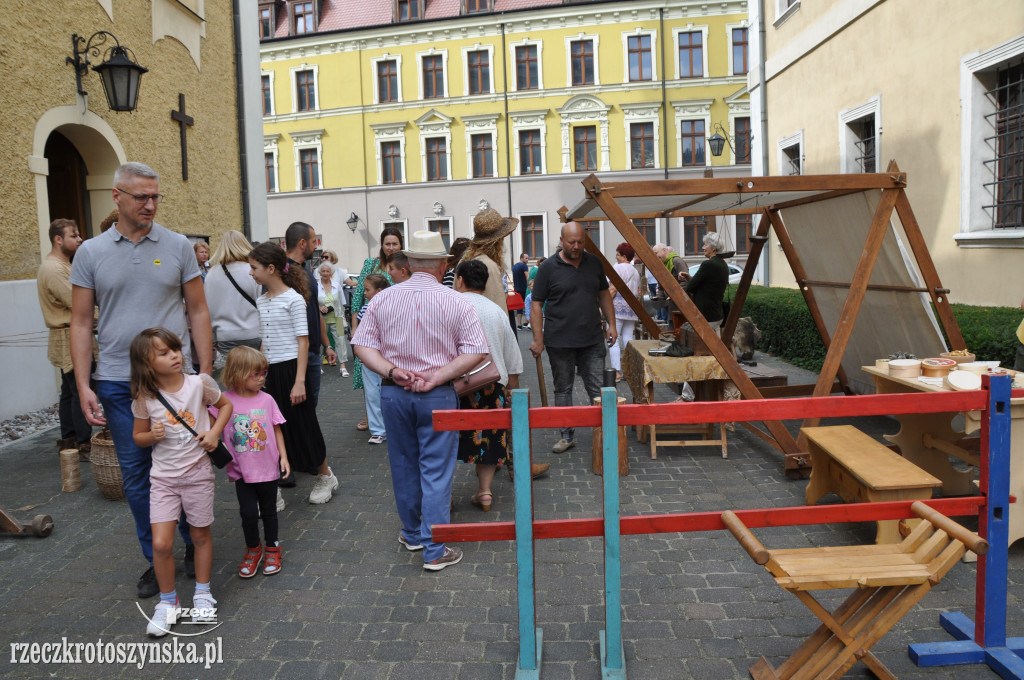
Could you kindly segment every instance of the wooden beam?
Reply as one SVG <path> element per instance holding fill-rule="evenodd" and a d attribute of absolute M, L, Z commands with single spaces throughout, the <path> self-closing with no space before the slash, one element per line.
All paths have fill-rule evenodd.
<path fill-rule="evenodd" d="M 905 192 L 899 192 L 895 207 L 910 247 L 915 257 L 940 321 L 949 340 L 951 349 L 967 349 L 957 321 L 952 312 L 948 298 L 948 293 L 942 285 L 917 221 Z M 890 167 L 896 166 L 894 161 Z"/>
<path fill-rule="evenodd" d="M 792 207 L 855 193 L 859 193 L 864 190 L 858 189 L 846 189 L 842 190 L 832 191 L 810 197 L 806 197 L 772 205 L 772 209 L 781 210 L 788 207 Z"/>
<path fill-rule="evenodd" d="M 634 292 L 629 290 L 610 262 L 606 258 L 597 245 L 585 233 L 585 249 L 598 258 L 602 265 L 606 276 L 610 281 L 616 292 L 620 293 L 628 305 L 639 318 L 650 336 L 657 338 L 661 332 L 657 323 L 648 313 L 642 302 L 638 300 Z"/>
<path fill-rule="evenodd" d="M 742 276 L 731 304 L 729 316 L 724 320 L 721 336 L 731 349 L 733 335 L 751 284 L 753 280 L 753 276 L 765 244 L 767 240 L 767 236 L 771 221 L 767 217 L 767 211 L 762 211 L 762 218 L 759 222 L 757 234 L 753 237 L 753 244 L 749 252 Z"/>
<path fill-rule="evenodd" d="M 904 191 L 902 187 L 895 189 L 887 189 L 883 190 L 867 235 L 866 242 L 854 273 L 850 288 L 842 309 L 817 382 L 813 396 L 824 396 L 829 394 L 833 382 L 841 367 L 842 359 L 851 336 L 855 322 L 868 287 L 868 283 L 883 244 L 884 238 L 889 228 L 893 211 L 899 194 Z M 802 427 L 812 427 L 818 425 L 818 418 L 804 420 Z M 804 443 L 805 435 L 801 432 L 799 442 Z"/>
<path fill-rule="evenodd" d="M 710 326 L 676 279 L 660 262 L 651 248 L 619 206 L 612 192 L 602 185 L 595 175 L 591 175 L 582 181 L 588 193 L 598 204 L 655 277 L 667 294 L 736 385 L 745 399 L 758 399 L 761 395 L 757 388 L 715 331 Z M 765 424 L 787 454 L 798 452 L 796 441 L 780 421 L 772 421 Z"/>
<path fill-rule="evenodd" d="M 600 186 L 602 190 L 611 190 L 618 199 L 638 197 L 664 196 L 668 195 L 727 194 L 733 195 L 779 191 L 821 191 L 823 201 L 828 193 L 841 190 L 858 191 L 901 187 L 906 185 L 906 173 L 893 173 L 820 175 L 723 178 L 709 178 L 674 180 L 623 181 L 603 186 L 595 175 L 591 175 L 583 180 L 584 185 Z M 567 215 L 571 220 L 577 217 L 575 210 Z M 758 210 L 767 206 L 761 205 Z"/>
<path fill-rule="evenodd" d="M 808 278 L 783 221 L 777 212 L 773 211 L 765 211 L 768 216 L 795 278 L 799 281 Z M 801 285 L 800 290 L 804 298 L 816 328 L 827 351 L 831 345 L 831 336 L 822 316 L 813 292 L 810 288 Z M 848 381 L 844 369 L 840 366 L 837 376 L 845 391 L 848 389 Z"/>
<path fill-rule="evenodd" d="M 869 284 L 866 290 L 874 290 L 894 292 L 910 292 L 915 293 L 928 292 L 928 288 L 910 286 L 873 284 Z M 844 289 L 849 288 L 851 284 L 846 282 L 823 281 L 806 279 L 797 282 L 800 285 L 804 285 Z"/>

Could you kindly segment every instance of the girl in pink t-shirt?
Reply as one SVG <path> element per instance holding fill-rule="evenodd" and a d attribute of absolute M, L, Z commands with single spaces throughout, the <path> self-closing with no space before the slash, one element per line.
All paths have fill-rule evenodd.
<path fill-rule="evenodd" d="M 281 426 L 285 421 L 274 398 L 262 390 L 268 373 L 268 361 L 261 352 L 246 346 L 237 346 L 227 354 L 222 380 L 229 389 L 226 393 L 233 407 L 229 422 L 223 433 L 223 440 L 235 459 L 224 469 L 235 484 L 247 550 L 239 569 L 239 576 L 246 579 L 255 576 L 261 562 L 265 559 L 263 575 L 277 574 L 281 568 L 281 549 L 278 539 L 277 501 L 279 496 L 278 481 L 291 472 Z M 259 521 L 262 517 L 266 547 L 260 543 Z"/>
<path fill-rule="evenodd" d="M 186 514 L 195 548 L 196 587 L 193 603 L 192 621 L 216 621 L 216 601 L 211 595 L 212 545 L 209 528 L 213 521 L 214 473 L 207 452 L 215 450 L 231 410 L 231 404 L 209 375 L 186 375 L 182 373 L 182 342 L 174 333 L 163 328 L 148 328 L 134 338 L 130 346 L 132 410 L 134 416 L 133 439 L 138 447 L 153 447 L 149 497 L 154 569 L 160 591 L 160 599 L 146 631 L 153 637 L 165 635 L 176 618 L 171 609 L 179 607 L 175 587 L 175 567 L 172 553 L 175 528 L 182 510 Z M 224 413 L 212 423 L 207 408 L 214 405 Z M 198 438 L 192 434 L 183 422 L 198 433 Z"/>

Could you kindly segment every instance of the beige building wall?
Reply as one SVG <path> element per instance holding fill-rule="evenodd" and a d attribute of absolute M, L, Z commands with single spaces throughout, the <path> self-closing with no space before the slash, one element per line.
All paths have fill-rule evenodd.
<path fill-rule="evenodd" d="M 153 167 L 161 176 L 161 190 L 168 196 L 159 209 L 158 222 L 183 233 L 214 235 L 242 227 L 241 188 L 235 96 L 235 76 L 231 3 L 221 2 L 158 0 L 150 2 L 66 0 L 58 12 L 38 12 L 38 4 L 29 0 L 13 0 L 5 6 L 4 66 L 6 87 L 0 89 L 0 116 L 6 135 L 0 155 L 6 172 L 0 174 L 0 229 L 6 243 L 18 246 L 0 251 L 0 282 L 34 277 L 44 249 L 48 251 L 46 229 L 52 217 L 45 199 L 38 194 L 48 171 L 43 149 L 50 132 L 57 128 L 74 143 L 86 162 L 93 220 L 95 226 L 114 208 L 109 193 L 112 170 L 125 160 L 141 161 Z M 82 79 L 88 102 L 77 95 L 73 68 L 64 61 L 72 52 L 72 33 L 87 37 L 100 30 L 108 30 L 135 53 L 136 61 L 150 70 L 142 77 L 137 111 L 115 114 L 108 107 L 98 73 L 91 71 Z M 196 122 L 187 130 L 189 181 L 182 181 L 179 125 L 169 114 L 178 108 L 178 93 L 185 93 L 186 111 Z M 197 9 L 205 21 L 199 21 L 187 8 Z"/>
<path fill-rule="evenodd" d="M 951 290 L 950 300 L 972 304 L 1017 306 L 1024 291 L 1024 280 L 1018 275 L 1024 268 L 1024 234 L 997 247 L 966 247 L 954 239 L 961 230 L 961 168 L 963 136 L 961 121 L 961 61 L 973 52 L 989 50 L 1020 35 L 1024 26 L 1024 4 L 1016 0 L 988 0 L 981 15 L 978 5 L 951 0 L 921 3 L 910 0 L 849 0 L 829 4 L 807 3 L 775 28 L 768 13 L 768 130 L 767 139 L 770 174 L 789 174 L 780 164 L 779 141 L 803 134 L 804 174 L 832 174 L 844 172 L 840 140 L 840 112 L 876 102 L 877 164 L 883 172 L 891 158 L 908 174 L 908 194 L 943 284 Z M 793 279 L 781 251 L 772 245 L 772 284 L 793 285 Z"/>
<path fill-rule="evenodd" d="M 20 388 L 0 392 L 0 420 L 55 403 L 59 384 L 45 353 L 47 332 L 39 312 L 35 281 L 36 271 L 49 246 L 47 231 L 51 219 L 70 215 L 50 213 L 48 177 L 59 177 L 66 164 L 48 162 L 45 143 L 56 130 L 69 140 L 84 162 L 85 210 L 95 231 L 114 206 L 110 196 L 114 170 L 125 161 L 142 161 L 159 172 L 165 200 L 160 206 L 157 221 L 181 233 L 210 235 L 215 246 L 219 233 L 244 226 L 236 96 L 234 24 L 231 3 L 209 0 L 70 0 L 42 5 L 28 0 L 9 0 L 4 3 L 3 45 L 0 56 L 4 87 L 0 89 L 0 127 L 5 133 L 0 155 L 0 234 L 5 244 L 0 256 L 0 364 L 9 368 L 6 383 Z M 87 98 L 77 95 L 74 69 L 64 61 L 72 54 L 72 33 L 87 38 L 102 29 L 113 34 L 149 72 L 142 76 L 137 110 L 128 114 L 110 112 L 98 73 L 90 70 L 82 79 Z M 170 115 L 178 107 L 178 93 L 185 94 L 186 113 L 195 119 L 187 131 L 189 180 L 182 181 L 180 126 Z M 265 200 L 256 209 L 249 207 L 266 238 Z M 248 134 L 263 137 L 258 118 Z M 68 181 L 53 189 L 72 196 Z M 254 10 L 246 30 L 258 31 Z M 89 57 L 93 65 L 103 62 L 103 54 Z M 262 175 L 255 177 L 262 195 Z M 108 39 L 103 52 L 114 43 Z"/>

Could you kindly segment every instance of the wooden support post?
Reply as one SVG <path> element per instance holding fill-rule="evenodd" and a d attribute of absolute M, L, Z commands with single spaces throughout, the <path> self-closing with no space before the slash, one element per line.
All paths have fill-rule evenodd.
<path fill-rule="evenodd" d="M 614 387 L 604 387 L 601 392 L 602 425 L 604 444 L 603 483 L 605 611 L 605 629 L 600 632 L 600 645 L 602 680 L 626 680 L 626 675 L 622 640 L 621 559 L 617 418 L 617 395 Z"/>
<path fill-rule="evenodd" d="M 762 212 L 761 217 L 756 235 L 751 239 L 753 243 L 750 249 L 743 273 L 732 302 L 728 318 L 724 320 L 721 335 L 727 346 L 732 347 L 732 340 L 738 320 L 743 308 L 751 282 L 765 244 L 767 240 L 767 236 L 770 225 L 766 210 Z"/>
<path fill-rule="evenodd" d="M 948 291 L 942 288 L 935 265 L 931 258 L 926 244 L 905 192 L 901 191 L 897 197 L 896 210 L 911 249 L 915 257 L 940 321 L 949 340 L 951 349 L 967 349 L 957 322 L 952 312 L 948 298 Z"/>
<path fill-rule="evenodd" d="M 769 211 L 764 211 L 768 217 L 774 230 L 793 273 L 798 283 L 806 279 L 807 275 L 785 226 L 777 211 Z M 800 290 L 809 309 L 813 321 L 826 349 L 831 347 L 831 336 L 818 307 L 813 290 L 808 287 L 801 285 Z M 840 364 L 837 375 L 844 390 L 848 388 L 847 378 L 844 370 Z"/>
<path fill-rule="evenodd" d="M 825 396 L 830 393 L 832 384 L 841 368 L 841 362 L 852 333 L 854 325 L 866 292 L 869 280 L 889 226 L 893 211 L 898 195 L 903 192 L 902 188 L 883 190 L 874 215 L 861 256 L 859 260 L 831 342 L 816 384 L 813 396 Z M 812 427 L 818 425 L 819 419 L 806 419 L 801 427 Z M 802 434 L 798 441 L 802 445 L 806 439 Z"/>
<path fill-rule="evenodd" d="M 983 376 L 983 388 L 988 392 L 988 406 L 982 419 L 980 485 L 987 498 L 986 513 L 979 516 L 979 534 L 989 542 L 990 549 L 978 560 L 975 617 L 974 622 L 958 611 L 940 615 L 940 624 L 958 641 L 911 644 L 908 653 L 912 661 L 919 666 L 935 666 L 957 664 L 987 664 L 1003 678 L 1009 680 L 1024 680 L 1024 637 L 1006 638 L 1010 455 L 1011 441 L 1010 376 Z"/>
<path fill-rule="evenodd" d="M 660 262 L 647 242 L 641 235 L 615 200 L 610 190 L 604 187 L 596 176 L 590 175 L 582 181 L 590 198 L 596 202 L 649 269 L 664 290 L 736 385 L 745 399 L 761 399 L 759 391 L 736 360 L 732 353 L 704 318 L 695 305 L 676 280 Z M 796 441 L 780 421 L 766 421 L 765 425 L 786 453 L 797 453 L 799 449 Z M 696 181 L 713 182 L 718 180 L 694 180 Z"/>
<path fill-rule="evenodd" d="M 532 462 L 529 415 L 529 391 L 525 389 L 512 390 L 511 402 L 513 439 L 516 443 L 518 464 L 514 467 L 515 524 L 518 594 L 519 655 L 515 678 L 519 680 L 539 680 L 542 654 L 542 630 L 536 627 L 534 548 L 531 466 Z"/>
<path fill-rule="evenodd" d="M 636 298 L 635 291 L 629 291 L 624 282 L 598 247 L 589 237 L 585 235 L 585 247 L 586 251 L 596 256 L 601 263 L 605 274 L 617 292 L 622 294 L 623 298 L 638 317 L 651 337 L 658 338 L 660 331 L 658 324 L 648 313 L 642 302 Z"/>

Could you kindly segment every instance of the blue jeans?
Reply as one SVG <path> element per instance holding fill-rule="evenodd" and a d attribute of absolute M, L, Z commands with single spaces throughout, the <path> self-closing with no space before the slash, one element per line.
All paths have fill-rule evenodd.
<path fill-rule="evenodd" d="M 138 537 L 144 556 L 152 566 L 152 537 L 150 519 L 150 471 L 152 464 L 152 447 L 138 448 L 133 439 L 134 416 L 131 411 L 131 392 L 129 383 L 116 381 L 97 381 L 96 393 L 102 405 L 116 453 L 122 476 L 125 495 L 135 522 Z M 178 527 L 186 546 L 192 543 L 188 526 L 183 512 Z"/>
<path fill-rule="evenodd" d="M 605 356 L 607 349 L 606 345 L 602 342 L 591 346 L 578 348 L 558 348 L 547 346 L 547 350 L 553 381 L 555 406 L 573 406 L 572 394 L 575 372 L 579 371 L 591 402 L 600 395 Z M 560 428 L 561 436 L 569 441 L 574 440 L 574 427 Z"/>
<path fill-rule="evenodd" d="M 385 436 L 386 432 L 381 403 L 381 384 L 382 378 L 379 374 L 364 366 L 362 371 L 364 390 L 364 396 L 370 435 Z"/>
<path fill-rule="evenodd" d="M 445 544 L 431 542 L 431 529 L 433 525 L 449 523 L 452 483 L 457 457 L 458 431 L 437 432 L 433 429 L 432 416 L 434 410 L 459 408 L 455 389 L 449 386 L 436 388 L 428 393 L 407 392 L 402 387 L 386 386 L 381 389 L 381 404 L 388 435 L 387 441 L 391 473 L 397 508 L 402 524 L 402 535 L 411 544 L 424 546 L 424 561 L 429 562 L 442 557 L 445 551 Z"/>

